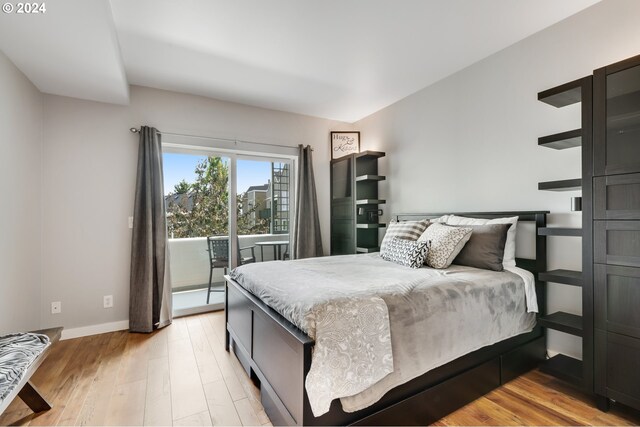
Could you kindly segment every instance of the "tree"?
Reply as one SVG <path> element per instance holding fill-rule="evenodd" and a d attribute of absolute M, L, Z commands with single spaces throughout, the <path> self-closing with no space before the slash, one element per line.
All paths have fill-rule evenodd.
<path fill-rule="evenodd" d="M 169 235 L 174 238 L 200 237 L 229 234 L 228 225 L 228 218 L 229 194 L 228 190 L 229 176 L 229 167 L 220 157 L 209 157 L 198 163 L 195 170 L 196 178 L 195 182 L 190 184 L 183 180 L 177 184 L 167 198 L 167 216 Z M 238 215 L 238 234 L 256 234 L 269 232 L 269 221 L 265 219 L 258 220 L 253 225 L 248 216 L 255 211 L 254 207 L 248 211 Z M 242 197 L 238 196 L 236 202 L 236 208 L 238 213 L 242 204 Z"/>
<path fill-rule="evenodd" d="M 191 189 L 191 185 L 188 183 L 183 179 L 174 186 L 174 189 L 173 193 L 176 194 L 187 194 L 189 193 Z"/>

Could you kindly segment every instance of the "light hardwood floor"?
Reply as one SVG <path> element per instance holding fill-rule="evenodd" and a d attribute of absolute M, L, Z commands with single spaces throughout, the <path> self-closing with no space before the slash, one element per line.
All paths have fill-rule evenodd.
<path fill-rule="evenodd" d="M 1 425 L 271 425 L 260 403 L 259 391 L 248 378 L 235 358 L 224 350 L 224 313 L 217 312 L 176 319 L 171 326 L 149 335 L 119 332 L 63 341 L 56 344 L 47 360 L 32 378 L 34 383 L 54 405 L 53 409 L 36 416 L 17 398 L 0 418 Z M 535 370 L 505 385 L 439 421 L 437 425 L 639 425 L 640 415 L 627 409 L 615 407 L 609 414 L 598 411 L 588 397 Z"/>

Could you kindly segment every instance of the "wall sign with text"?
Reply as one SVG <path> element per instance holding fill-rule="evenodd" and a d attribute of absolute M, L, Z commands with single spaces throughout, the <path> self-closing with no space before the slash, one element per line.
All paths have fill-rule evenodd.
<path fill-rule="evenodd" d="M 350 154 L 358 153 L 360 150 L 360 132 L 356 131 L 336 131 L 331 133 L 331 158 L 334 159 L 340 158 Z"/>

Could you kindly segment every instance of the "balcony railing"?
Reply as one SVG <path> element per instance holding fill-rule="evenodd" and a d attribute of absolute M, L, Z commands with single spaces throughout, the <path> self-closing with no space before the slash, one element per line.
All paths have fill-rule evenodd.
<path fill-rule="evenodd" d="M 209 256 L 206 237 L 199 237 L 195 238 L 187 238 L 169 239 L 170 266 L 173 290 L 174 292 L 208 286 L 210 269 Z M 253 245 L 257 242 L 272 241 L 282 241 L 290 239 L 288 234 L 261 234 L 259 235 L 243 235 L 239 236 L 240 247 L 247 247 Z M 260 247 L 255 247 L 256 262 L 275 260 L 274 248 L 266 245 L 263 249 L 264 259 L 262 261 Z M 224 283 L 223 268 L 215 268 L 213 275 L 212 283 Z M 243 251 L 243 256 L 247 256 L 249 251 Z"/>

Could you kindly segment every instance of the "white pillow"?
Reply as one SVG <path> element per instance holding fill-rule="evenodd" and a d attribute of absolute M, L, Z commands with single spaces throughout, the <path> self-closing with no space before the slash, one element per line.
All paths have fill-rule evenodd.
<path fill-rule="evenodd" d="M 434 223 L 429 226 L 418 240 L 418 242 L 429 241 L 429 247 L 426 258 L 426 264 L 434 268 L 441 269 L 449 267 L 455 258 L 459 253 L 470 238 L 472 233 L 473 229 L 469 227 L 454 227 L 438 223 Z"/>
<path fill-rule="evenodd" d="M 447 220 L 453 215 L 447 214 L 439 217 L 428 220 L 432 223 L 441 223 L 443 224 L 447 222 Z"/>
<path fill-rule="evenodd" d="M 463 217 L 454 215 L 450 215 L 445 222 L 449 225 L 457 226 L 472 225 L 501 224 L 511 224 L 507 233 L 507 237 L 504 250 L 503 263 L 503 267 L 515 267 L 516 265 L 515 257 L 516 245 L 516 237 L 518 217 L 510 217 L 490 219 L 472 218 Z"/>

